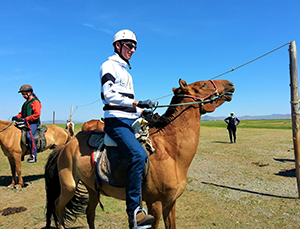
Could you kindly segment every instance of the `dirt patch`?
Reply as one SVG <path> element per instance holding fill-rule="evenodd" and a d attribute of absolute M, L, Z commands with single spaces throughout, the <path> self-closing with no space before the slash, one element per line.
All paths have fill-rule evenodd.
<path fill-rule="evenodd" d="M 237 132 L 237 144 L 230 144 L 226 129 L 202 127 L 198 150 L 188 172 L 187 186 L 186 190 L 177 202 L 177 228 L 279 228 L 298 228 L 300 220 L 300 208 L 294 168 L 295 166 L 293 151 L 292 134 L 290 130 L 245 129 L 239 128 Z M 38 155 L 38 162 L 34 164 L 22 163 L 22 167 L 25 184 L 23 191 L 17 192 L 5 189 L 11 181 L 8 159 L 0 151 L 0 209 L 24 206 L 28 210 L 6 216 L 0 215 L 0 228 L 43 228 L 45 224 L 45 208 L 44 167 L 46 159 L 50 151 L 47 151 Z M 116 229 L 127 228 L 127 221 L 124 202 L 110 198 L 102 198 L 105 209 L 104 213 L 98 206 L 96 214 L 96 228 Z M 85 218 L 77 221 L 71 228 L 87 228 Z M 159 228 L 164 228 L 162 222 Z"/>

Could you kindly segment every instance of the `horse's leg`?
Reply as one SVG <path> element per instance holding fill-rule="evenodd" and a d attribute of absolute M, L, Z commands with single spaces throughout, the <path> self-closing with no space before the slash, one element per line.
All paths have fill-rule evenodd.
<path fill-rule="evenodd" d="M 21 158 L 22 154 L 21 153 L 18 153 L 14 154 L 15 165 L 17 176 L 18 174 L 18 183 L 15 187 L 17 192 L 18 191 L 21 191 L 24 184 L 22 176 L 21 163 Z"/>
<path fill-rule="evenodd" d="M 90 229 L 95 229 L 94 220 L 95 222 L 95 210 L 97 206 L 98 200 L 98 193 L 90 188 L 86 186 L 87 189 L 89 193 L 89 199 L 87 209 L 86 208 L 87 221 Z"/>
<path fill-rule="evenodd" d="M 14 189 L 16 182 L 17 184 L 16 177 L 16 172 L 15 159 L 12 157 L 8 157 L 8 160 L 10 165 L 12 177 L 12 181 L 10 185 L 6 188 L 9 189 Z"/>
<path fill-rule="evenodd" d="M 165 225 L 165 228 L 168 229 L 176 229 L 176 219 L 175 210 L 176 202 L 174 202 L 174 203 L 170 205 L 165 208 L 164 207 L 163 213 L 163 217 Z"/>
<path fill-rule="evenodd" d="M 150 204 L 147 203 L 148 213 L 152 215 L 155 219 L 155 220 L 152 224 L 152 229 L 158 229 L 160 219 L 162 212 L 162 206 L 161 202 L 157 201 L 157 202 Z"/>

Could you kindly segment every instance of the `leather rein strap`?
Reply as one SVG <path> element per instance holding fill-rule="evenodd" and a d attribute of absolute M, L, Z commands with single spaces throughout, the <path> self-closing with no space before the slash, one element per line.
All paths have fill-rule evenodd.
<path fill-rule="evenodd" d="M 14 123 L 12 121 L 11 123 L 1 130 L 0 131 L 1 132 L 5 130 Z"/>

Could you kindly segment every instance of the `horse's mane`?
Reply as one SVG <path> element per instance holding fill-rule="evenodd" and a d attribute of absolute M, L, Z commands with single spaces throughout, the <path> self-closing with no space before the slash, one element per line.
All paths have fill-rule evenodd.
<path fill-rule="evenodd" d="M 149 127 L 152 128 L 162 129 L 163 128 L 169 124 L 174 116 L 174 114 L 177 110 L 176 106 L 170 106 L 165 113 L 161 116 L 157 118 L 152 119 L 149 123 Z M 182 96 L 181 98 L 177 96 L 173 96 L 173 97 L 170 104 L 175 104 L 180 103 L 181 99 L 182 101 Z"/>

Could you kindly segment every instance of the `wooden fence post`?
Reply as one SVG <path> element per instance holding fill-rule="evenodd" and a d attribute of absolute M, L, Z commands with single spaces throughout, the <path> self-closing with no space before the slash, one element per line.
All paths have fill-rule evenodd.
<path fill-rule="evenodd" d="M 298 196 L 300 199 L 300 160 L 299 162 L 300 156 L 300 149 L 299 144 L 300 146 L 299 123 L 299 109 L 298 88 L 298 75 L 297 56 L 297 52 L 296 48 L 295 41 L 291 41 L 289 46 L 290 66 L 290 73 L 291 101 L 291 105 L 292 123 L 293 139 L 294 151 L 295 159 L 296 175 L 298 191 Z"/>
<path fill-rule="evenodd" d="M 55 124 L 55 111 L 53 111 L 53 124 Z"/>
<path fill-rule="evenodd" d="M 69 121 L 72 122 L 73 109 L 73 105 L 71 105 L 70 117 Z"/>

